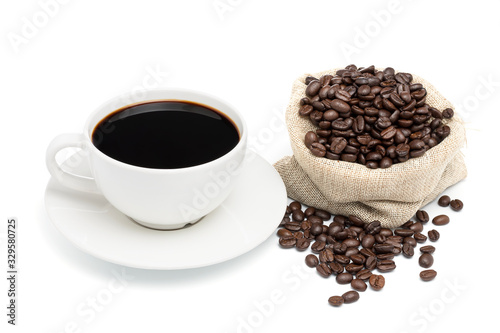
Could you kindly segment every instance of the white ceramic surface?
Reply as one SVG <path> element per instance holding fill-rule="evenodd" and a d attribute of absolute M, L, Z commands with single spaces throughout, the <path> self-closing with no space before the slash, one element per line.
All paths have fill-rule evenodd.
<path fill-rule="evenodd" d="M 235 188 L 227 199 L 217 208 L 197 223 L 178 230 L 156 230 L 147 228 L 136 223 L 115 208 L 101 195 L 82 192 L 65 187 L 52 177 L 47 186 L 45 196 L 45 206 L 51 221 L 62 234 L 77 247 L 94 256 L 110 262 L 136 268 L 153 269 L 180 269 L 207 266 L 231 259 L 247 252 L 256 247 L 273 234 L 282 218 L 287 202 L 286 190 L 280 176 L 270 164 L 254 152 L 249 150 L 243 163 L 242 175 L 235 182 Z M 85 163 L 79 163 L 78 172 L 82 175 L 90 175 L 89 166 Z M 68 162 L 62 164 L 63 169 L 68 166 Z M 249 209 L 249 207 L 258 207 L 258 209 Z M 80 153 L 75 153 L 77 160 Z"/>
<path fill-rule="evenodd" d="M 118 96 L 101 105 L 88 119 L 82 134 L 61 134 L 50 143 L 46 155 L 47 167 L 52 176 L 66 187 L 92 193 L 102 193 L 110 203 L 128 216 L 140 223 L 152 228 L 163 229 L 176 229 L 197 221 L 220 205 L 227 197 L 233 188 L 235 179 L 239 176 L 246 149 L 247 131 L 244 120 L 236 109 L 218 98 L 203 93 L 182 89 L 158 89 L 154 90 L 146 90 L 140 101 L 123 100 L 123 96 Z M 211 106 L 226 115 L 234 121 L 240 133 L 240 141 L 231 151 L 217 159 L 207 163 L 187 168 L 173 169 L 153 169 L 134 166 L 113 159 L 99 151 L 92 143 L 92 131 L 101 120 L 117 109 L 133 103 L 157 100 L 187 100 Z M 74 170 L 62 171 L 56 160 L 56 154 L 61 150 L 68 147 L 80 148 L 85 152 L 81 156 L 81 161 L 90 160 L 90 174 L 85 178 Z"/>

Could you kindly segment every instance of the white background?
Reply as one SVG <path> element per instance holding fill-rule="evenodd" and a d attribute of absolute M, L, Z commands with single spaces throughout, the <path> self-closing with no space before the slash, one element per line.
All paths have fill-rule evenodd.
<path fill-rule="evenodd" d="M 393 332 L 492 331 L 488 327 L 497 323 L 499 290 L 496 279 L 498 232 L 498 144 L 500 73 L 498 2 L 476 0 L 465 6 L 456 1 L 266 1 L 262 0 L 132 1 L 83 1 L 1 1 L 0 14 L 1 162 L 0 219 L 5 222 L 10 215 L 19 218 L 19 292 L 18 327 L 6 324 L 7 283 L 3 277 L 0 286 L 0 328 L 9 332 L 274 332 L 371 330 Z M 469 173 L 468 178 L 445 192 L 464 201 L 465 209 L 458 214 L 432 203 L 425 208 L 431 216 L 448 212 L 452 223 L 441 228 L 434 266 L 439 276 L 431 283 L 420 282 L 417 258 L 396 257 L 397 269 L 386 275 L 387 285 L 381 292 L 365 291 L 357 303 L 334 308 L 328 305 L 327 297 L 350 290 L 331 279 L 323 279 L 304 265 L 304 253 L 279 248 L 275 235 L 242 257 L 210 267 L 180 271 L 151 271 L 126 268 L 96 259 L 73 247 L 50 223 L 43 205 L 44 189 L 49 179 L 44 160 L 45 148 L 53 137 L 62 132 L 80 132 L 88 114 L 102 102 L 121 92 L 140 89 L 144 79 L 159 86 L 192 88 L 220 96 L 239 108 L 249 124 L 252 147 L 271 163 L 290 152 L 285 125 L 268 130 L 284 112 L 293 80 L 300 75 L 348 65 L 390 67 L 418 74 L 433 83 L 455 106 L 466 123 L 468 142 L 464 151 Z M 113 298 L 92 315 L 80 316 L 77 309 L 104 292 L 114 282 L 116 273 L 131 277 Z M 3 222 L 0 231 L 1 267 L 6 267 L 6 228 Z"/>

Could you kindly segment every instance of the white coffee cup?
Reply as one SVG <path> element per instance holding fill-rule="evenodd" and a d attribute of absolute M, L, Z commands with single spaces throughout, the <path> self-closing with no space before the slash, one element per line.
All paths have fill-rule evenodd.
<path fill-rule="evenodd" d="M 64 186 L 81 191 L 101 194 L 117 209 L 138 223 L 150 228 L 166 230 L 180 228 L 188 224 L 196 222 L 219 206 L 229 195 L 233 187 L 235 179 L 240 173 L 246 150 L 247 130 L 244 120 L 236 109 L 220 99 L 203 93 L 181 89 L 157 89 L 145 91 L 140 101 L 136 100 L 132 104 L 164 100 L 178 100 L 189 101 L 209 106 L 224 114 L 234 122 L 240 134 L 240 139 L 236 146 L 225 155 L 206 163 L 190 167 L 175 169 L 158 169 L 139 167 L 121 162 L 106 155 L 96 148 L 91 139 L 93 130 L 100 121 L 113 112 L 129 105 L 131 101 L 125 101 L 123 95 L 114 98 L 101 105 L 87 120 L 83 133 L 77 134 L 62 134 L 53 139 L 46 152 L 46 163 L 50 174 Z M 69 147 L 81 148 L 84 157 L 89 161 L 92 178 L 83 177 L 62 169 L 56 160 L 56 154 L 63 149 Z"/>

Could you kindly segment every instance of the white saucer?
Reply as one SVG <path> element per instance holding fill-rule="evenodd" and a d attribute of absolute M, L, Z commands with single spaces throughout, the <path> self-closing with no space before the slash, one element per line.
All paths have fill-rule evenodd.
<path fill-rule="evenodd" d="M 195 224 L 182 229 L 170 231 L 159 231 L 140 226 L 110 205 L 103 196 L 79 192 L 63 187 L 54 179 L 50 179 L 45 192 L 45 205 L 49 216 L 56 228 L 78 248 L 96 257 L 114 263 L 136 268 L 172 270 L 207 266 L 228 260 L 248 252 L 266 240 L 276 229 L 282 219 L 287 202 L 286 189 L 279 175 L 272 166 L 256 153 L 249 151 L 246 157 L 244 168 L 231 195 L 222 205 Z M 71 166 L 79 175 L 90 175 L 87 163 L 79 163 L 78 167 Z"/>

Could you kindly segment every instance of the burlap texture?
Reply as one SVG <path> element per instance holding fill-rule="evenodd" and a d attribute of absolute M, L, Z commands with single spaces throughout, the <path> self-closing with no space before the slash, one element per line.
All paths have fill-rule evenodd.
<path fill-rule="evenodd" d="M 286 111 L 286 121 L 294 155 L 285 157 L 275 163 L 275 167 L 281 176 L 286 186 L 288 196 L 305 204 L 326 210 L 334 214 L 355 215 L 367 222 L 379 220 L 384 227 L 396 228 L 412 218 L 416 211 L 434 199 L 448 187 L 465 178 L 467 171 L 460 148 L 464 146 L 466 138 L 463 122 L 455 115 L 452 119 L 443 119 L 443 123 L 447 124 L 451 129 L 449 136 L 436 146 L 427 151 L 423 156 L 393 165 L 386 169 L 370 169 L 360 164 L 315 157 L 304 144 L 304 137 L 307 132 L 316 129 L 309 119 L 298 114 L 301 98 L 305 97 L 305 78 L 310 75 L 318 78 L 325 74 L 335 75 L 336 69 L 313 74 L 304 74 L 294 82 L 289 104 Z M 413 75 L 413 82 L 423 84 L 427 91 L 426 103 L 442 111 L 449 107 L 454 109 L 453 105 L 447 100 L 428 82 L 416 75 Z"/>

